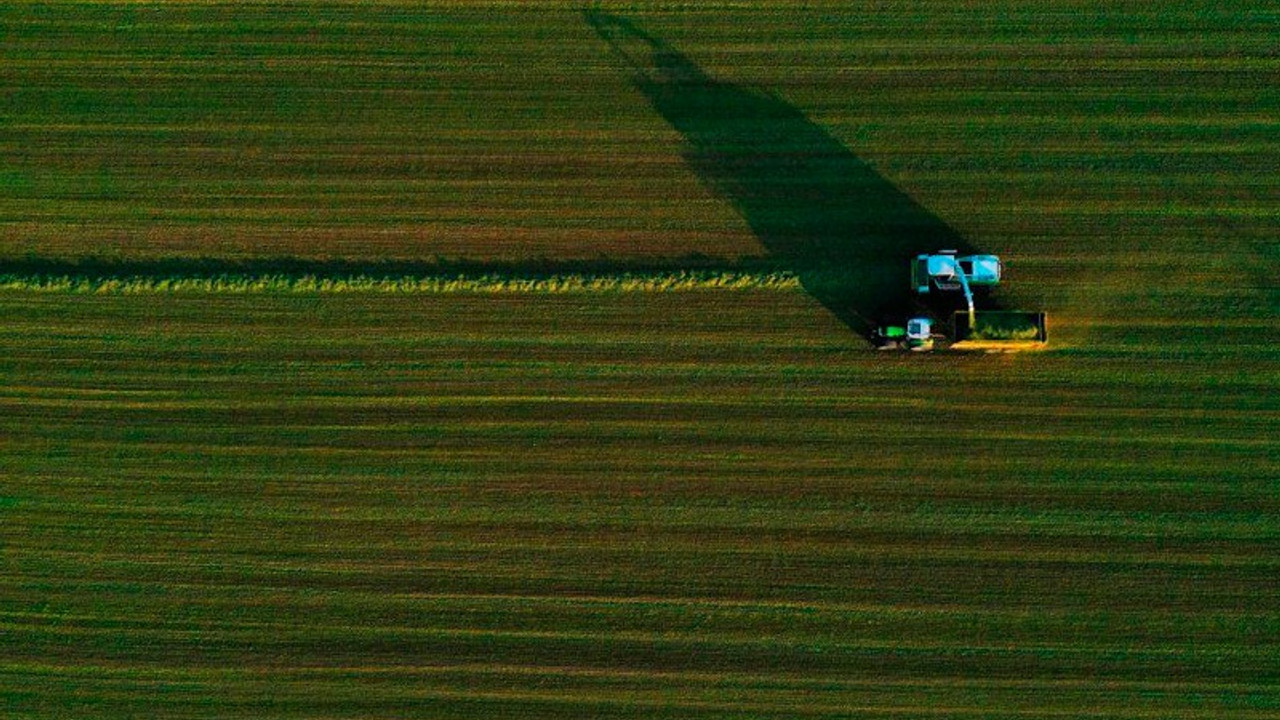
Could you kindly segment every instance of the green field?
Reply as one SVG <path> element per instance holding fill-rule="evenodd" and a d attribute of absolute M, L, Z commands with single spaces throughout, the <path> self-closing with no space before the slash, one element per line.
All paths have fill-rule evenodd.
<path fill-rule="evenodd" d="M 566 718 L 961 717 L 1280 718 L 1280 352 L 1276 348 L 1280 139 L 1280 13 L 1267 4 L 1049 2 L 761 3 L 558 3 L 8 3 L 0 7 L 0 613 L 0 717 Z M 1050 312 L 1049 350 L 1022 354 L 874 353 L 864 323 L 906 293 L 906 256 L 942 245 L 1000 254 L 1007 266 L 1000 307 Z"/>
<path fill-rule="evenodd" d="M 904 716 L 1101 714 L 1111 717 L 1260 717 L 1280 711 L 1278 575 L 1274 364 L 1256 364 L 1259 348 L 1242 346 L 1202 353 L 1130 352 L 1121 348 L 1002 357 L 897 358 L 868 352 L 800 292 L 723 292 L 525 297 L 251 296 L 6 296 L 4 422 L 4 690 L 18 713 L 129 716 L 161 704 L 171 715 L 424 716 Z"/>

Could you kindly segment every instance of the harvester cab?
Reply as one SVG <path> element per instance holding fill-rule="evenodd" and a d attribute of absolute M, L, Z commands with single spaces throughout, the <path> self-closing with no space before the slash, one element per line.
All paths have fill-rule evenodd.
<path fill-rule="evenodd" d="M 928 294 L 931 290 L 946 291 L 964 290 L 966 284 L 971 287 L 992 286 L 999 284 L 1002 271 L 1002 264 L 998 257 L 993 255 L 977 255 L 958 257 L 955 250 L 943 250 L 933 254 L 919 254 L 912 266 L 912 282 L 918 294 Z"/>

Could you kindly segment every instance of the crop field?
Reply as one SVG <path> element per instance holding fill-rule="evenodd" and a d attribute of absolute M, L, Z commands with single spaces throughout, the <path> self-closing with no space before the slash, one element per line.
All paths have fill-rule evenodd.
<path fill-rule="evenodd" d="M 0 718 L 876 718 L 1280 718 L 1280 285 L 1280 187 L 1280 12 L 1267 3 L 1010 2 L 374 2 L 20 2 L 0 9 Z M 877 353 L 866 338 L 875 316 L 904 302 L 909 257 L 942 247 L 999 254 L 1007 273 L 992 305 L 1050 314 L 1049 348 L 1026 353 Z"/>

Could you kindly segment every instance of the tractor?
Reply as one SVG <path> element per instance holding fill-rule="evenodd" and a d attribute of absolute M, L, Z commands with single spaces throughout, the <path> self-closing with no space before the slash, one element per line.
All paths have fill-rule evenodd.
<path fill-rule="evenodd" d="M 920 352 L 932 350 L 934 346 L 934 337 L 932 333 L 932 319 L 925 317 L 912 317 L 904 324 L 889 322 L 881 324 L 874 333 L 874 339 L 878 348 L 884 350 L 902 349 Z"/>

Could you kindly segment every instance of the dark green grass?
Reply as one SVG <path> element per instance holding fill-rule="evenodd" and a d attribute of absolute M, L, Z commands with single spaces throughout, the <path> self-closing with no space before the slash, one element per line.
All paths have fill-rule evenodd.
<path fill-rule="evenodd" d="M 575 5 L 102 3 L 9 3 L 0 8 L 0 268 L 29 279 L 49 268 L 205 273 L 247 268 L 501 268 L 534 274 L 547 267 L 680 269 L 684 259 L 784 270 L 840 245 L 787 244 L 787 227 L 815 228 L 808 211 L 855 197 L 887 198 L 895 213 L 1005 258 L 1010 306 L 1050 312 L 1052 352 L 1017 356 L 911 356 L 869 352 L 831 296 L 815 292 L 438 296 L 0 293 L 0 714 L 9 717 L 1269 717 L 1280 713 L 1276 405 L 1274 167 L 1278 166 L 1275 13 L 1268 5 L 1028 3 L 748 4 L 601 4 L 684 58 L 674 67 L 707 75 L 714 98 L 748 98 L 760 129 L 801 129 L 805 148 L 697 113 L 632 77 Z M 801 175 L 773 185 L 789 154 L 817 147 Z M 714 162 L 727 141 L 747 166 Z M 831 217 L 887 218 L 864 208 Z"/>
<path fill-rule="evenodd" d="M 791 216 L 769 196 L 791 189 L 795 177 L 747 184 L 766 204 L 732 193 L 733 177 L 707 170 L 716 127 L 695 129 L 632 79 L 574 3 L 543 3 L 525 8 L 479 4 L 147 4 L 10 3 L 1 11 L 0 100 L 0 254 L 73 257 L 118 253 L 129 257 L 280 256 L 420 259 L 432 256 L 498 258 L 757 254 L 776 251 L 785 226 L 813 224 L 814 200 L 799 193 Z M 762 133 L 751 150 L 803 154 L 821 132 L 831 178 L 802 156 L 800 189 L 843 190 L 830 201 L 854 205 L 853 178 L 881 177 L 969 243 L 1023 262 L 1025 286 L 1090 279 L 1129 284 L 1133 265 L 1174 284 L 1237 282 L 1267 255 L 1249 250 L 1253 236 L 1274 237 L 1274 184 L 1280 103 L 1272 43 L 1280 20 L 1267 2 L 1153 9 L 1141 4 L 1077 2 L 1031 7 L 1018 3 L 812 3 L 801 9 L 760 2 L 635 9 L 628 3 L 594 3 L 668 46 L 709 78 L 760 108 L 765 98 L 803 120 L 796 142 Z M 725 135 L 750 141 L 752 133 L 723 118 Z"/>
<path fill-rule="evenodd" d="M 978 716 L 1253 717 L 1280 710 L 1277 634 L 1276 352 L 1236 340 L 1171 352 L 1118 341 L 1076 351 L 1013 357 L 902 356 L 871 352 L 800 291 L 556 296 L 131 296 L 3 294 L 3 465 L 0 688 L 11 716 L 285 716 L 542 717 Z"/>
<path fill-rule="evenodd" d="M 864 334 L 905 287 L 894 281 L 902 256 L 937 244 L 1001 254 L 1010 269 L 1005 308 L 1052 311 L 1055 323 L 1123 322 L 1127 313 L 1165 312 L 1167 300 L 1221 293 L 1183 316 L 1193 321 L 1242 308 L 1273 313 L 1276 223 L 1271 169 L 1280 164 L 1274 11 L 1265 2 L 1152 10 L 1140 4 L 1075 2 L 1029 9 L 1017 3 L 900 3 L 863 7 L 827 2 L 784 8 L 766 2 L 636 8 L 628 3 L 595 3 L 597 22 L 578 4 L 381 3 L 159 4 L 153 3 L 13 3 L 0 10 L 0 104 L 0 260 L 101 257 L 175 263 L 211 258 L 245 261 L 292 257 L 352 263 L 423 262 L 438 257 L 517 264 L 533 259 L 670 263 L 695 253 L 729 260 L 762 255 L 798 271 L 833 263 L 860 277 L 850 290 L 804 283 L 833 313 Z M 662 50 L 639 76 L 609 44 L 628 34 Z M 663 57 L 676 75 L 703 79 L 694 93 L 654 69 Z"/>

